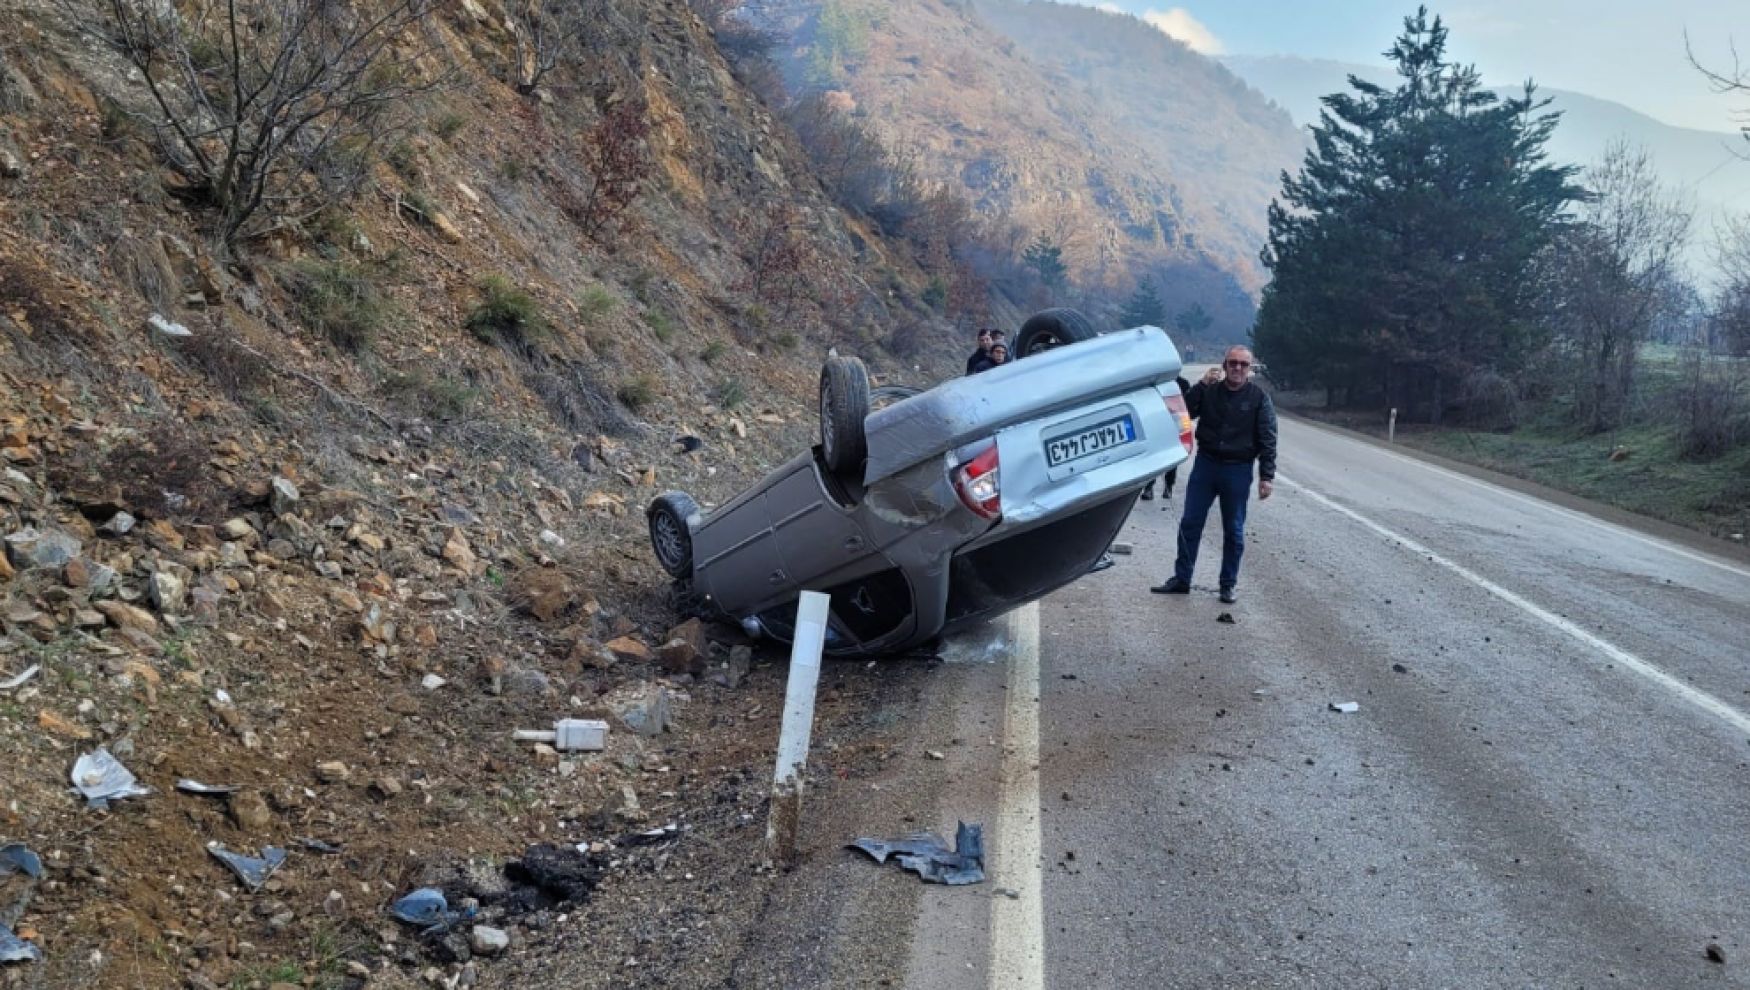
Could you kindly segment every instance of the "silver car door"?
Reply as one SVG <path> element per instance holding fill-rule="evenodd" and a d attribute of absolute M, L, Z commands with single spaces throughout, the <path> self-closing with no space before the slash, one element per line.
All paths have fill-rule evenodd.
<path fill-rule="evenodd" d="M 775 534 L 778 553 L 791 583 L 799 588 L 819 588 L 843 574 L 880 565 L 880 561 L 866 561 L 870 554 L 867 534 L 861 528 L 852 509 L 829 496 L 822 481 L 820 464 L 811 457 L 807 465 L 768 487 L 764 496 Z"/>

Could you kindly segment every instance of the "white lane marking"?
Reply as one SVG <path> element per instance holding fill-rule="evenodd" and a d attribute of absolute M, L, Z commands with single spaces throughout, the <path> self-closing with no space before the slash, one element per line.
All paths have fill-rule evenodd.
<path fill-rule="evenodd" d="M 993 897 L 989 986 L 995 990 L 1043 990 L 1045 983 L 1039 764 L 1039 610 L 1036 602 L 1009 614 L 1013 650 L 1007 685 L 1001 785 L 993 875 L 995 885 L 1019 892 L 1018 898 Z"/>
<path fill-rule="evenodd" d="M 1419 542 L 1391 530 L 1313 490 L 1286 478 L 1279 473 L 1276 479 L 1328 508 L 1357 522 L 1381 536 L 1397 543 L 1480 587 L 1491 594 L 1593 648 L 1625 668 L 1670 691 L 1684 701 L 1723 720 L 1740 731 L 1750 733 L 1750 716 L 1715 697 L 1679 680 L 1658 667 L 1589 632 L 1572 622 L 1541 607 L 1455 562 L 1441 556 Z"/>
<path fill-rule="evenodd" d="M 1382 455 L 1484 490 L 1494 495 L 1545 510 L 1570 520 L 1580 522 L 1619 536 L 1624 536 L 1646 545 L 1750 579 L 1750 570 L 1700 552 L 1690 550 L 1673 543 L 1576 511 L 1438 466 L 1432 463 L 1369 444 L 1364 445 Z M 1320 430 L 1338 439 L 1355 441 L 1336 433 Z M 1321 429 L 1317 424 L 1307 423 L 1312 429 Z"/>

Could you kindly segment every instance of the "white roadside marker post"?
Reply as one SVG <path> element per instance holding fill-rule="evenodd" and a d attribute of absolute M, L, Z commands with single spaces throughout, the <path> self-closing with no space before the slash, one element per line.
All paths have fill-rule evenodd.
<path fill-rule="evenodd" d="M 799 601 L 766 837 L 768 864 L 789 868 L 795 863 L 799 832 L 802 790 L 801 772 L 807 757 L 828 614 L 829 596 L 824 593 L 804 591 Z"/>
<path fill-rule="evenodd" d="M 1394 407 L 1390 411 L 1388 427 L 1388 443 L 1395 443 L 1395 430 L 1398 413 L 1398 409 Z"/>

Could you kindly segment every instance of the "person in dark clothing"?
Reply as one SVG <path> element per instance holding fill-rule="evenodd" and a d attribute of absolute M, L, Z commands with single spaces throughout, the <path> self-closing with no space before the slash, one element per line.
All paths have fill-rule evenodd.
<path fill-rule="evenodd" d="M 992 340 L 992 331 L 988 329 L 979 329 L 977 336 L 978 348 L 967 358 L 965 374 L 970 375 L 976 373 L 979 364 L 987 360 Z"/>
<path fill-rule="evenodd" d="M 1171 500 L 1176 482 L 1178 466 L 1167 471 L 1162 479 L 1164 500 Z M 1152 478 L 1140 494 L 1143 501 L 1153 500 L 1155 484 Z M 1177 376 L 1176 381 L 1182 396 L 1189 392 L 1190 386 L 1183 376 Z"/>
<path fill-rule="evenodd" d="M 1219 499 L 1224 536 L 1219 583 L 1220 599 L 1224 604 L 1236 601 L 1236 586 L 1244 544 L 1244 523 L 1255 461 L 1257 465 L 1259 500 L 1268 499 L 1272 494 L 1277 458 L 1277 420 L 1269 394 L 1249 380 L 1254 357 L 1249 349 L 1238 345 L 1228 350 L 1221 369 L 1214 369 L 1186 393 L 1187 410 L 1198 423 L 1195 435 L 1197 451 L 1187 487 L 1185 507 L 1178 536 L 1174 576 L 1150 591 L 1165 594 L 1189 593 L 1202 532 L 1211 505 Z"/>
<path fill-rule="evenodd" d="M 999 341 L 992 344 L 986 356 L 973 366 L 971 373 L 980 373 L 1002 365 L 1008 363 L 1008 351 L 1006 345 Z"/>

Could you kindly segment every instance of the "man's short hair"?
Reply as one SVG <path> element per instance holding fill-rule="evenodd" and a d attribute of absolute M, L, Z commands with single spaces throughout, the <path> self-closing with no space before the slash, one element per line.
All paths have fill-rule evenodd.
<path fill-rule="evenodd" d="M 982 328 L 977 331 L 977 336 L 980 338 L 989 338 L 993 332 L 990 328 Z"/>
<path fill-rule="evenodd" d="M 998 329 L 992 329 L 990 333 L 993 339 L 1002 339 L 1005 335 L 1005 331 Z"/>

